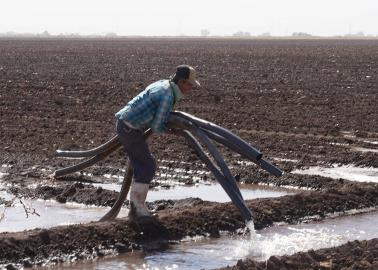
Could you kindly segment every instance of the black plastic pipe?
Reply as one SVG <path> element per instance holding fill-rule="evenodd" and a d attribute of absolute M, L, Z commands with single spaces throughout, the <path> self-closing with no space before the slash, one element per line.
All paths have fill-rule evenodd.
<path fill-rule="evenodd" d="M 118 144 L 119 144 L 119 139 L 117 134 L 116 136 L 115 136 L 105 143 L 93 149 L 81 151 L 56 150 L 56 155 L 60 157 L 92 157 L 103 152 L 112 147 Z"/>
<path fill-rule="evenodd" d="M 219 126 L 213 123 L 191 115 L 183 112 L 175 111 L 169 115 L 175 115 L 194 123 L 195 124 L 200 127 L 218 134 L 244 150 L 249 152 L 249 157 L 255 161 L 257 161 L 262 158 L 262 153 L 258 150 L 250 145 L 245 141 L 227 129 Z"/>
<path fill-rule="evenodd" d="M 238 209 L 243 219 L 247 222 L 253 220 L 253 216 L 249 208 L 246 206 L 241 194 L 239 188 L 231 184 L 231 181 L 227 180 L 225 177 L 218 169 L 212 161 L 206 154 L 203 149 L 201 145 L 192 134 L 188 131 L 183 131 L 182 134 L 186 139 L 189 145 L 195 150 L 197 155 L 201 161 L 203 161 L 208 168 L 213 174 L 222 187 L 228 195 L 234 204 Z"/>
<path fill-rule="evenodd" d="M 284 173 L 280 169 L 269 162 L 262 159 L 262 154 L 257 150 L 242 139 L 227 129 L 220 127 L 215 124 L 205 120 L 198 118 L 186 113 L 176 111 L 171 113 L 169 120 L 173 122 L 177 125 L 186 125 L 183 123 L 180 124 L 184 119 L 195 124 L 199 126 L 201 130 L 205 132 L 207 136 L 216 141 L 222 144 L 258 165 L 263 169 L 274 175 L 278 177 Z"/>
<path fill-rule="evenodd" d="M 232 143 L 221 136 L 215 133 L 205 129 L 201 128 L 202 131 L 205 132 L 208 137 L 222 144 L 235 152 L 248 159 L 255 163 L 257 165 L 258 165 L 263 169 L 267 171 L 277 177 L 278 177 L 282 176 L 283 172 L 277 167 L 262 158 L 257 161 L 256 161 L 250 156 L 249 151 L 243 151 L 245 150 L 240 148 L 236 145 Z"/>
<path fill-rule="evenodd" d="M 117 144 L 111 147 L 91 158 L 75 165 L 61 169 L 55 171 L 53 175 L 56 178 L 75 172 L 79 171 L 91 166 L 96 163 L 102 160 L 114 151 L 121 147 L 121 143 L 119 141 L 119 144 Z"/>
<path fill-rule="evenodd" d="M 116 218 L 120 211 L 126 199 L 128 193 L 130 189 L 131 183 L 132 183 L 133 169 L 130 162 L 129 161 L 127 170 L 123 181 L 122 186 L 116 201 L 112 207 L 99 221 L 106 221 L 113 220 Z"/>

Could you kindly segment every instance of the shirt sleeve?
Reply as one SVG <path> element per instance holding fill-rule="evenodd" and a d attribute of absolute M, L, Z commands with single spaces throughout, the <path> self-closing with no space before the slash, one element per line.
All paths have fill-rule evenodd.
<path fill-rule="evenodd" d="M 153 120 L 151 124 L 151 129 L 155 132 L 159 133 L 163 133 L 166 132 L 167 128 L 166 129 L 166 124 L 169 114 L 171 111 L 173 103 L 173 99 L 172 96 L 166 94 L 160 96 L 155 115 Z"/>

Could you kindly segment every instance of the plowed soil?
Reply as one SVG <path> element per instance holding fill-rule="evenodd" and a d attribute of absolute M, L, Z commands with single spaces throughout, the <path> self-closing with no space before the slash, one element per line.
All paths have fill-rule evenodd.
<path fill-rule="evenodd" d="M 202 87 L 183 99 L 176 108 L 228 128 L 263 152 L 265 157 L 282 168 L 286 174 L 280 178 L 272 177 L 253 166 L 243 166 L 239 156 L 223 148 L 225 157 L 239 181 L 304 187 L 316 190 L 282 198 L 252 200 L 247 202 L 255 216 L 255 224 L 258 229 L 280 222 L 296 223 L 310 216 L 321 219 L 332 213 L 378 206 L 378 184 L 359 183 L 316 176 L 302 176 L 290 174 L 291 170 L 313 165 L 350 164 L 361 166 L 378 167 L 378 155 L 376 151 L 355 151 L 356 147 L 378 149 L 378 86 L 378 40 L 247 40 L 225 39 L 113 39 L 106 40 L 0 39 L 0 163 L 8 166 L 1 168 L 8 173 L 2 180 L 12 185 L 10 192 L 30 197 L 53 198 L 61 202 L 72 201 L 101 205 L 112 205 L 118 193 L 95 188 L 89 184 L 73 184 L 72 181 L 92 182 L 89 176 L 69 176 L 53 184 L 47 177 L 53 170 L 74 164 L 75 160 L 57 158 L 54 154 L 56 149 L 89 149 L 104 142 L 114 135 L 114 114 L 132 97 L 153 81 L 168 77 L 179 64 L 186 63 L 196 67 Z M 55 262 L 63 261 L 69 255 L 79 259 L 103 255 L 105 250 L 128 252 L 134 249 L 166 248 L 169 242 L 199 234 L 217 237 L 220 230 L 235 231 L 244 226 L 236 209 L 230 204 L 213 203 L 194 199 L 179 201 L 164 201 L 149 205 L 157 212 L 159 222 L 147 228 L 130 224 L 127 220 L 60 227 L 44 230 L 0 234 L 0 264 L 20 263 L 26 266 L 48 260 Z M 377 245 L 374 239 L 369 241 L 355 242 L 339 247 L 306 253 L 271 258 L 269 269 L 374 269 L 377 264 Z M 160 163 L 169 168 L 181 168 L 187 171 L 202 167 L 183 140 L 172 135 L 155 135 L 150 140 L 151 150 Z M 104 174 L 121 174 L 128 161 L 122 151 L 115 153 L 99 164 L 87 170 L 105 182 Z M 261 264 L 247 260 L 239 262 L 235 269 L 265 269 Z M 35 184 L 38 188 L 30 188 L 30 184 Z M 351 252 L 348 247 L 361 253 Z"/>

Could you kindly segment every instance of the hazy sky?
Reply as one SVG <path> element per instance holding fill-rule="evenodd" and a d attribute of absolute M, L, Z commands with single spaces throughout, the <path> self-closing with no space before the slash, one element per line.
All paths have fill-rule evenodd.
<path fill-rule="evenodd" d="M 175 0 L 68 0 L 61 1 L 51 0 L 0 0 L 0 33 L 11 31 L 23 33 L 40 33 L 46 30 L 52 34 L 69 33 L 91 34 L 109 32 L 115 32 L 121 35 L 199 35 L 201 29 L 208 29 L 212 35 L 230 35 L 238 31 L 249 32 L 253 35 L 269 32 L 273 35 L 289 35 L 293 32 L 305 32 L 315 35 L 337 35 L 362 31 L 366 34 L 378 35 L 378 0 L 232 0 L 228 1 L 220 0 L 187 0 L 183 1 Z"/>

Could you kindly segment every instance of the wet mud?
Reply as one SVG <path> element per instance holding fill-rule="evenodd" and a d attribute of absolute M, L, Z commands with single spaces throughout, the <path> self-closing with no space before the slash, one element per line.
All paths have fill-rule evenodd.
<path fill-rule="evenodd" d="M 82 225 L 62 226 L 43 230 L 37 229 L 24 232 L 0 234 L 0 249 L 2 256 L 0 263 L 15 262 L 22 262 L 23 259 L 28 258 L 34 263 L 54 257 L 59 261 L 63 261 L 67 254 L 75 254 L 80 258 L 81 254 L 91 254 L 91 256 L 101 256 L 103 250 L 117 250 L 117 246 L 124 246 L 124 252 L 142 248 L 146 249 L 167 247 L 169 242 L 182 239 L 186 236 L 203 235 L 213 237 L 219 236 L 220 231 L 227 231 L 234 232 L 245 227 L 245 223 L 241 219 L 237 209 L 230 203 L 218 203 L 199 201 L 187 202 L 161 207 L 157 212 L 157 222 L 137 225 L 124 219 L 113 222 L 94 222 Z M 246 201 L 254 214 L 255 224 L 255 229 L 261 229 L 268 226 L 272 226 L 275 222 L 295 223 L 312 219 L 319 220 L 329 215 L 353 209 L 362 209 L 376 206 L 378 202 L 378 190 L 376 185 L 366 188 L 361 188 L 356 185 L 352 187 L 333 191 L 304 193 L 276 198 L 262 199 Z"/>
<path fill-rule="evenodd" d="M 265 157 L 282 168 L 286 173 L 280 178 L 271 177 L 253 165 L 246 163 L 237 155 L 222 148 L 225 159 L 239 182 L 297 187 L 313 190 L 286 197 L 252 200 L 247 202 L 255 216 L 255 227 L 260 229 L 278 222 L 297 223 L 308 217 L 321 219 L 334 212 L 377 207 L 378 189 L 375 183 L 355 183 L 344 179 L 292 174 L 291 171 L 312 166 L 328 166 L 336 164 L 378 168 L 378 153 L 374 151 L 355 151 L 359 148 L 378 149 L 378 119 L 376 86 L 378 82 L 377 40 L 235 40 L 133 39 L 111 40 L 38 40 L 0 39 L 0 163 L 5 174 L 2 178 L 2 186 L 15 195 L 105 206 L 111 206 L 118 193 L 91 186 L 92 182 L 111 182 L 104 174 L 122 176 L 128 160 L 121 150 L 86 171 L 92 175 L 72 175 L 52 183 L 48 176 L 56 169 L 74 164 L 78 160 L 57 158 L 54 154 L 56 149 L 88 149 L 103 143 L 114 135 L 114 113 L 124 106 L 128 100 L 153 81 L 166 77 L 173 72 L 175 66 L 184 62 L 196 66 L 203 87 L 182 100 L 177 108 L 230 129 L 264 153 Z M 178 201 L 162 201 L 149 205 L 157 214 L 159 222 L 150 228 L 138 227 L 123 219 L 112 222 L 65 226 L 42 230 L 0 234 L 0 264 L 17 263 L 27 266 L 48 261 L 52 263 L 74 259 L 89 259 L 112 252 L 128 252 L 135 249 L 162 249 L 186 236 L 203 235 L 218 236 L 221 230 L 233 232 L 245 227 L 238 212 L 230 203 L 205 202 L 196 198 Z M 337 265 L 367 269 L 375 263 L 368 258 L 377 250 L 376 239 L 368 241 L 355 242 L 331 249 L 271 258 L 272 269 L 323 269 L 338 269 Z M 199 181 L 195 176 L 208 181 L 213 179 L 211 175 L 193 175 L 192 170 L 203 170 L 203 166 L 183 140 L 172 135 L 155 135 L 148 141 L 159 165 L 166 167 L 160 169 L 153 185 L 166 185 L 175 169 L 181 169 L 183 183 L 191 185 Z M 249 261 L 240 261 L 235 269 L 252 269 L 263 264 Z"/>

